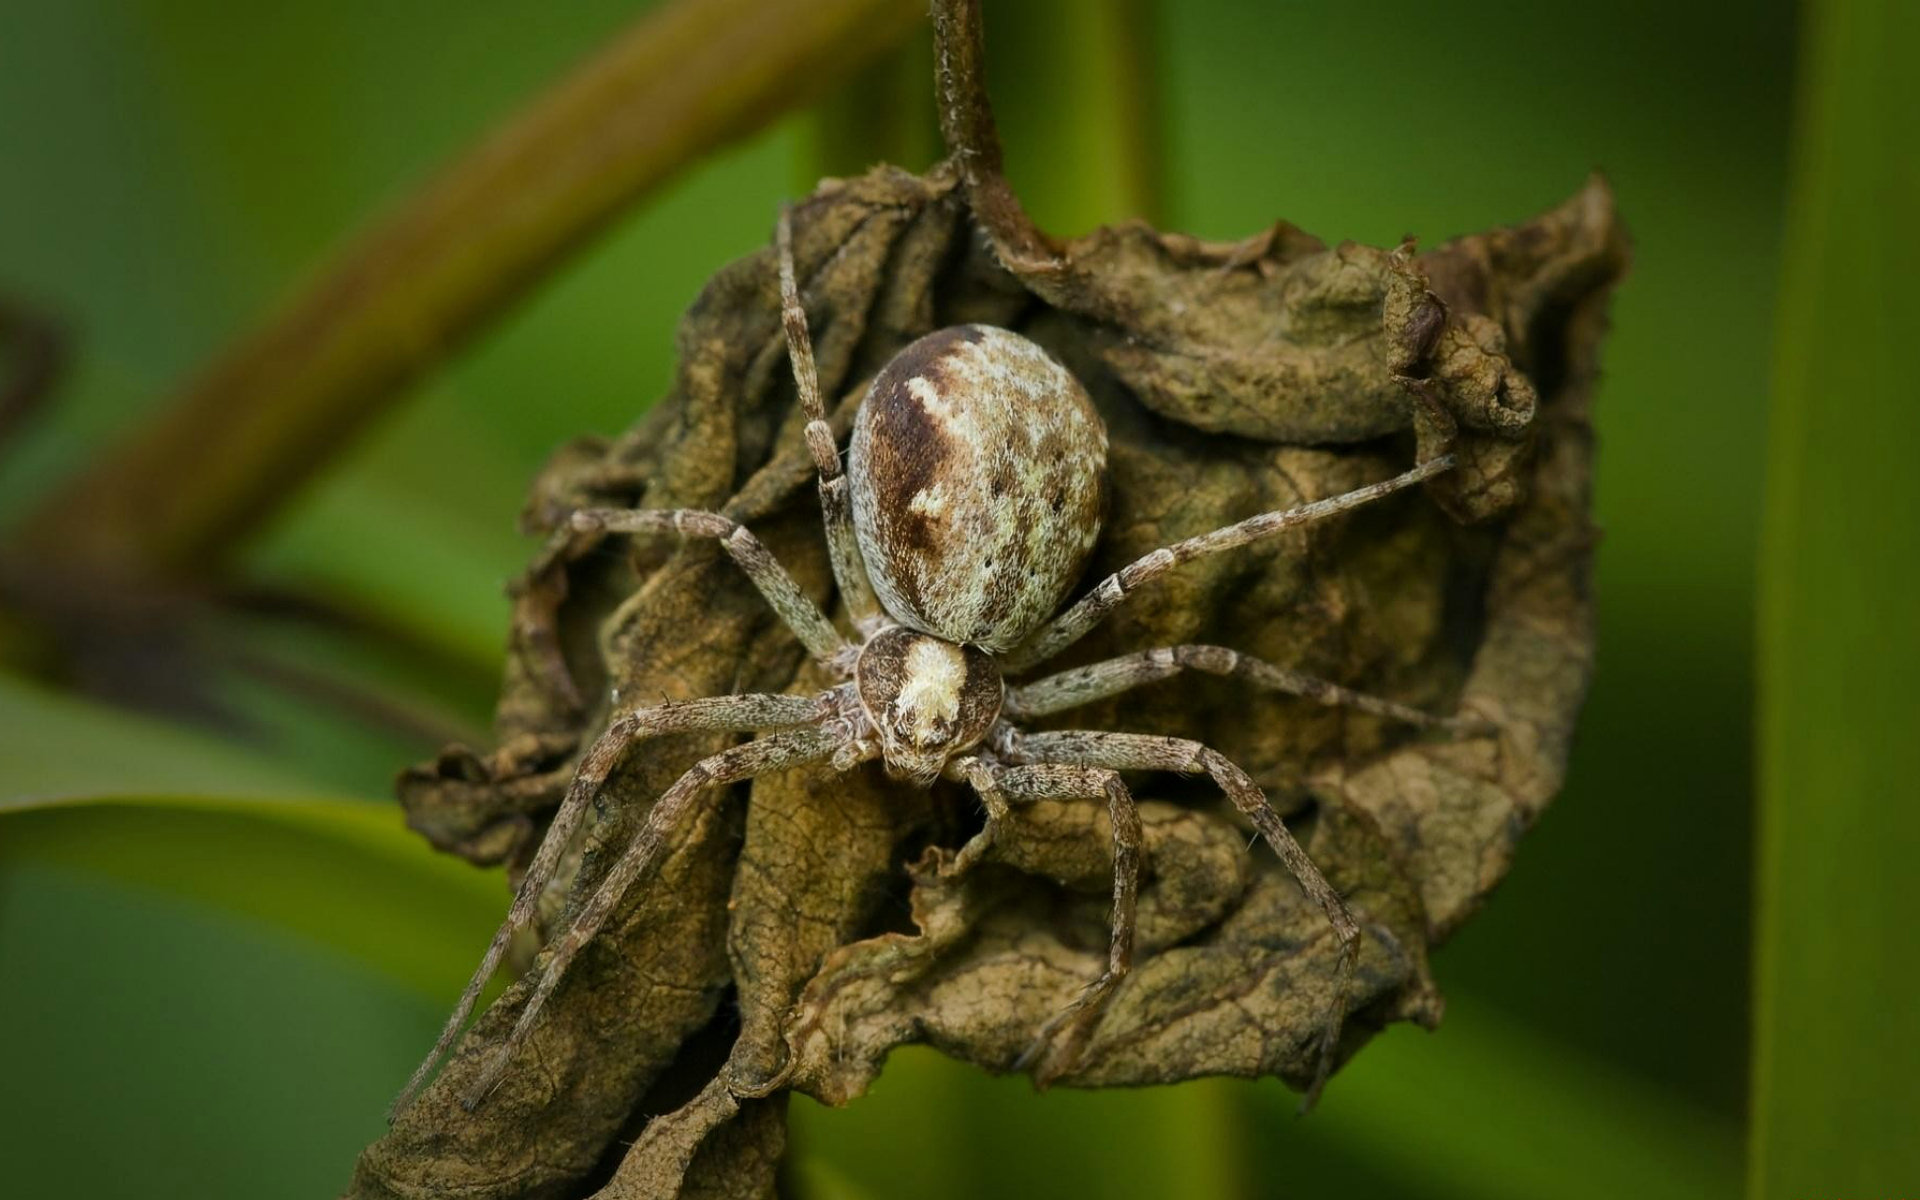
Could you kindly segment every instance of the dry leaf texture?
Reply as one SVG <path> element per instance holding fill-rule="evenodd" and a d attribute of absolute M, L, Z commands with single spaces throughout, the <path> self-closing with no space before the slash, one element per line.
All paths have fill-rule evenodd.
<path fill-rule="evenodd" d="M 867 381 L 901 345 L 934 328 L 969 321 L 1012 327 L 1045 345 L 1085 383 L 1111 432 L 1111 508 L 1089 581 L 1169 541 L 1387 477 L 1419 458 L 1451 450 L 1464 465 L 1419 492 L 1184 568 L 1156 583 L 1048 669 L 1164 644 L 1212 642 L 1440 712 L 1464 710 L 1495 722 L 1498 736 L 1453 739 L 1207 677 L 1178 677 L 1049 722 L 1203 738 L 1243 765 L 1281 806 L 1365 929 L 1344 1054 L 1389 1020 L 1440 1018 L 1427 955 L 1497 884 L 1521 835 L 1557 789 L 1592 658 L 1589 404 L 1608 295 L 1627 259 L 1607 189 L 1597 181 L 1537 220 L 1428 251 L 1323 245 L 1285 224 L 1239 244 L 1210 244 L 1133 224 L 1100 231 L 1043 260 L 999 249 L 976 227 L 950 170 L 919 177 L 885 168 L 820 190 L 795 210 L 796 256 L 835 425 L 843 436 Z M 439 1080 L 364 1154 L 352 1186 L 357 1196 L 749 1196 L 771 1194 L 783 1132 L 783 1087 L 841 1104 L 864 1091 L 892 1046 L 918 1040 L 990 1069 L 1008 1069 L 1042 1024 L 1097 975 L 1105 952 L 1110 858 L 1105 811 L 1091 803 L 1035 803 L 989 845 L 973 797 L 946 785 L 918 793 L 865 768 L 797 770 L 716 796 L 571 969 L 497 1092 L 471 1114 L 456 1101 L 510 1028 L 528 989 L 519 983 L 477 1021 Z M 738 571 L 711 545 L 611 540 L 534 565 L 521 586 L 493 753 L 454 749 L 402 779 L 408 815 L 436 844 L 480 862 L 524 866 L 577 756 L 619 704 L 825 685 Z M 1146 1084 L 1220 1073 L 1307 1079 L 1338 953 L 1327 921 L 1218 798 L 1184 780 L 1139 779 L 1146 836 L 1138 964 L 1067 1086 Z M 720 270 L 681 325 L 677 385 L 648 418 L 619 440 L 568 446 L 535 485 L 528 523 L 547 530 L 580 505 L 712 506 L 750 523 L 816 598 L 831 605 L 831 578 L 785 355 L 770 248 Z M 674 776 L 726 737 L 671 736 L 637 747 L 604 790 L 541 909 L 547 932 L 565 922 Z"/>

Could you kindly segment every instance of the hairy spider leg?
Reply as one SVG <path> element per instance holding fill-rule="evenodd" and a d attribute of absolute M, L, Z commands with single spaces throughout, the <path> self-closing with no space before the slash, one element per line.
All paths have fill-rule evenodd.
<path fill-rule="evenodd" d="M 1007 672 L 1016 672 L 1044 662 L 1089 632 L 1141 585 L 1180 564 L 1237 547 L 1362 506 L 1419 483 L 1455 466 L 1455 458 L 1442 454 L 1390 479 L 1291 509 L 1265 512 L 1226 527 L 1157 549 L 1106 578 L 1078 602 L 1027 637 L 1020 645 L 1003 657 L 1001 665 Z"/>
<path fill-rule="evenodd" d="M 996 817 L 1010 804 L 1045 799 L 1104 799 L 1109 812 L 1113 866 L 1113 884 L 1108 961 L 1104 972 L 1043 1026 L 1030 1046 L 1014 1064 L 1014 1070 L 1026 1070 L 1052 1047 L 1035 1078 L 1040 1085 L 1072 1069 L 1078 1062 L 1111 997 L 1131 969 L 1137 923 L 1136 914 L 1143 831 L 1133 796 L 1114 769 L 1055 763 L 1006 766 L 973 760 L 968 764 L 964 775 Z"/>
<path fill-rule="evenodd" d="M 539 978 L 516 1023 L 462 1103 L 470 1110 L 478 1106 L 497 1084 L 515 1052 L 525 1042 L 543 1008 L 579 950 L 596 935 L 631 885 L 658 861 L 669 831 L 679 825 L 704 791 L 761 775 L 829 759 L 844 746 L 844 736 L 818 728 L 793 730 L 755 739 L 701 760 L 661 794 L 620 859 L 612 867 L 563 933 L 543 950 Z"/>
<path fill-rule="evenodd" d="M 825 416 L 806 313 L 798 287 L 793 253 L 790 209 L 783 207 L 778 217 L 776 235 L 782 318 L 797 395 L 807 419 L 804 436 L 817 470 L 823 517 L 834 577 L 857 630 L 869 635 L 888 623 L 870 583 L 854 530 L 848 480 L 842 471 L 837 444 Z"/>
<path fill-rule="evenodd" d="M 567 525 L 552 532 L 525 571 L 508 585 L 515 636 L 514 642 L 534 672 L 571 709 L 577 712 L 586 706 L 568 668 L 558 634 L 558 613 L 567 596 L 567 581 L 563 567 L 582 550 L 584 539 Z"/>
<path fill-rule="evenodd" d="M 558 635 L 558 615 L 568 590 L 564 567 L 591 548 L 593 540 L 573 532 L 562 520 L 523 572 L 508 583 L 507 592 L 513 602 L 510 615 L 514 636 L 513 647 L 534 674 L 570 709 L 577 712 L 587 707 L 568 668 Z M 641 492 L 649 481 L 653 465 L 619 461 L 602 463 L 569 478 L 567 494 L 579 497 Z M 557 496 L 539 500 L 538 509 L 547 513 L 561 503 Z M 585 501 L 567 505 L 564 511 L 585 506 Z"/>
<path fill-rule="evenodd" d="M 1149 770 L 1210 776 L 1277 854 L 1309 899 L 1321 908 L 1340 942 L 1339 962 L 1314 1076 L 1302 1101 L 1303 1109 L 1315 1103 L 1330 1074 L 1339 1036 L 1344 1023 L 1357 959 L 1359 927 L 1348 907 L 1305 853 L 1261 790 L 1245 772 L 1225 756 L 1197 741 L 1159 736 L 1099 731 L 1069 731 L 1013 735 L 1007 758 L 1022 764 L 1064 763 L 1124 770 Z"/>
<path fill-rule="evenodd" d="M 805 594 L 784 567 L 746 527 L 720 513 L 685 509 L 584 509 L 571 515 L 572 529 L 581 532 L 661 533 L 674 531 L 688 537 L 707 537 L 716 539 L 816 660 L 844 675 L 854 650 L 841 636 L 815 602 Z"/>
<path fill-rule="evenodd" d="M 1393 701 L 1358 692 L 1335 683 L 1266 662 L 1220 646 L 1190 644 L 1146 650 L 1063 671 L 1010 690 L 1003 710 L 1009 718 L 1047 715 L 1118 695 L 1137 687 L 1189 671 L 1242 679 L 1257 688 L 1298 696 L 1326 706 L 1343 707 L 1423 728 L 1441 729 L 1457 733 L 1491 732 L 1491 725 L 1473 718 L 1441 717 Z"/>
<path fill-rule="evenodd" d="M 390 1119 L 409 1104 L 458 1037 L 488 980 L 497 968 L 515 933 L 531 923 L 540 895 L 548 886 L 592 799 L 630 746 L 647 738 L 676 732 L 717 731 L 752 732 L 818 723 L 831 709 L 826 697 L 744 694 L 691 700 L 631 711 L 616 717 L 583 756 L 512 903 L 510 910 L 428 1056 L 417 1068 L 389 1110 Z"/>
<path fill-rule="evenodd" d="M 790 209 L 782 207 L 776 227 L 777 259 L 783 329 L 799 401 L 807 419 L 803 438 L 816 469 L 833 575 L 857 629 L 869 635 L 888 623 L 872 589 L 853 530 L 849 488 L 821 396 L 810 333 L 793 260 Z M 585 707 L 560 650 L 556 629 L 558 608 L 565 598 L 566 578 L 560 568 L 584 550 L 581 527 L 569 526 L 556 530 L 512 588 L 517 640 L 538 675 L 574 710 Z M 632 488 L 640 479 L 614 473 L 608 482 Z"/>

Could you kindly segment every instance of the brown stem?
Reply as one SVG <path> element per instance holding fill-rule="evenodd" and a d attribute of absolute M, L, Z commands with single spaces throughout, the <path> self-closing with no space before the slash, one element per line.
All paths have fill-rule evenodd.
<path fill-rule="evenodd" d="M 217 360 L 140 428 L 43 503 L 21 530 L 28 553 L 41 564 L 144 577 L 214 567 L 421 375 L 440 363 L 631 204 L 691 161 L 812 97 L 912 29 L 920 0 L 678 0 L 654 11 L 346 249 L 278 315 Z"/>
<path fill-rule="evenodd" d="M 1031 221 L 1003 174 L 1002 150 L 986 88 L 984 39 L 979 0 L 934 0 L 932 10 L 935 44 L 936 93 L 939 101 L 942 132 L 950 154 L 960 169 L 976 219 L 992 239 L 1002 258 L 1019 261 L 1025 269 L 1041 269 L 1059 259 L 1058 244 Z"/>

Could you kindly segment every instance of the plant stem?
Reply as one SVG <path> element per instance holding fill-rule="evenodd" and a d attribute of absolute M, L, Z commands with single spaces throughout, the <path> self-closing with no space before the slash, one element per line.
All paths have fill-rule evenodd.
<path fill-rule="evenodd" d="M 634 202 L 694 160 L 818 94 L 910 31 L 921 9 L 919 0 L 677 0 L 652 12 L 388 217 L 356 239 L 278 314 L 195 376 L 145 424 L 45 501 L 20 532 L 35 563 L 124 579 L 212 570 L 417 379 L 446 359 Z"/>
<path fill-rule="evenodd" d="M 1001 145 L 986 87 L 984 35 L 979 0 L 934 0 L 932 11 L 935 39 L 936 94 L 943 136 L 950 155 L 958 164 L 974 215 L 1004 257 L 1027 261 L 1037 267 L 1058 259 L 1057 243 L 1034 224 L 1005 178 Z"/>
<path fill-rule="evenodd" d="M 1151 0 L 1071 0 L 1059 6 L 1005 5 L 1014 70 L 1010 92 L 1025 124 L 1044 127 L 1036 143 L 1070 147 L 1051 162 L 1035 164 L 1023 192 L 1047 197 L 1057 217 L 1078 228 L 1127 217 L 1159 217 L 1161 163 L 1156 78 L 1155 6 Z M 1006 176 L 1002 144 L 987 87 L 981 0 L 933 0 L 936 88 L 943 137 L 963 176 L 974 213 L 1005 261 L 1027 272 L 1063 268 L 1060 243 L 1033 219 Z"/>

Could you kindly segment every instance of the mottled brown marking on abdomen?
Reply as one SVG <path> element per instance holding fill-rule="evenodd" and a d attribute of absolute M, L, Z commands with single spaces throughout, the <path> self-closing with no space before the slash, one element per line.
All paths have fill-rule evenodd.
<path fill-rule="evenodd" d="M 952 641 L 1006 650 L 1053 612 L 1077 577 L 1097 537 L 1103 500 L 1106 433 L 1079 383 L 1034 343 L 1002 329 L 970 326 L 938 331 L 904 349 L 876 378 L 857 417 L 850 473 L 857 535 L 877 592 L 891 613 L 904 623 Z"/>

